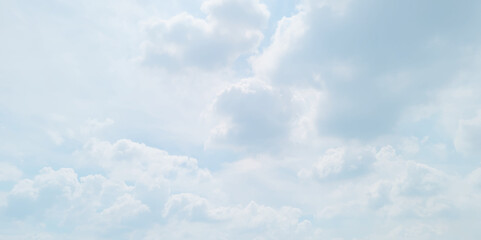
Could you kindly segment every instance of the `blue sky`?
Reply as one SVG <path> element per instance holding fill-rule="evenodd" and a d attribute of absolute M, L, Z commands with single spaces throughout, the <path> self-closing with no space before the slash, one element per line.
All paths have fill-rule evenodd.
<path fill-rule="evenodd" d="M 481 2 L 477 1 L 285 0 L 172 0 L 66 1 L 62 0 L 30 1 L 2 0 L 0 4 L 0 192 L 0 239 L 324 239 L 328 240 L 417 239 L 481 239 L 481 146 Z"/>

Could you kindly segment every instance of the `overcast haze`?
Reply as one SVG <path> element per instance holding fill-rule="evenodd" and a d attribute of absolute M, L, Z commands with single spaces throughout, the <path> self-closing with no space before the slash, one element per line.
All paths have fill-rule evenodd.
<path fill-rule="evenodd" d="M 0 239 L 237 239 L 416 240 L 481 239 L 481 1 L 415 0 L 279 0 L 92 0 L 74 1 L 60 0 L 28 1 L 0 0 Z"/>

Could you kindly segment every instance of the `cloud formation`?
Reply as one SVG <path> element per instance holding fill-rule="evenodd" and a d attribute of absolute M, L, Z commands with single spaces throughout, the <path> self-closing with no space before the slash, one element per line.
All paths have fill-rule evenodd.
<path fill-rule="evenodd" d="M 42 4 L 7 1 L 0 2 L 0 67 L 0 239 L 359 239 L 479 239 L 481 171 L 479 160 L 481 132 L 480 35 L 478 29 L 480 4 L 475 1 L 458 2 L 429 0 L 424 2 L 367 0 L 349 1 L 198 0 L 194 1 L 85 1 L 81 3 L 48 0 Z"/>
<path fill-rule="evenodd" d="M 148 39 L 143 44 L 143 63 L 150 66 L 158 66 L 169 70 L 182 69 L 186 67 L 192 67 L 212 69 L 222 67 L 230 64 L 242 55 L 255 53 L 263 37 L 262 30 L 266 26 L 269 16 L 269 12 L 265 5 L 256 0 L 243 1 L 233 0 L 213 0 L 202 3 L 201 10 L 208 16 L 204 18 L 197 18 L 187 13 L 183 13 L 166 20 L 152 20 L 146 23 L 145 27 Z"/>

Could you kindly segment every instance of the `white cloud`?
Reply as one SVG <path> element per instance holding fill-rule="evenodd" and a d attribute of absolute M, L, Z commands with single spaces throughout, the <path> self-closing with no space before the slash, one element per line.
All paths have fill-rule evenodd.
<path fill-rule="evenodd" d="M 300 47 L 300 39 L 305 33 L 308 27 L 303 20 L 304 15 L 303 11 L 291 17 L 284 17 L 278 22 L 276 31 L 272 39 L 272 43 L 258 56 L 256 56 L 251 59 L 254 72 L 256 75 L 262 78 L 267 78 L 273 75 L 278 69 L 281 60 L 287 57 L 289 53 Z"/>
<path fill-rule="evenodd" d="M 206 199 L 197 196 L 189 193 L 185 193 L 179 194 L 172 195 L 166 203 L 163 212 L 164 217 L 168 216 L 177 215 L 181 219 L 187 219 L 200 220 L 205 219 L 210 217 L 208 211 L 208 203 Z"/>
<path fill-rule="evenodd" d="M 30 199 L 43 201 L 42 197 L 52 197 L 44 195 L 54 195 L 53 197 L 57 197 L 71 199 L 75 196 L 79 184 L 76 173 L 71 169 L 64 168 L 57 171 L 50 168 L 43 168 L 38 175 L 36 175 L 34 179 L 22 179 L 14 186 L 9 197 L 9 203 L 15 203 L 15 198 L 22 198 L 26 197 Z M 43 204 L 54 204 L 44 201 Z"/>
<path fill-rule="evenodd" d="M 34 182 L 32 180 L 28 179 L 24 179 L 16 183 L 11 192 L 12 195 L 21 196 L 25 196 L 30 198 L 35 199 L 38 197 L 38 188 L 37 190 L 34 186 Z"/>
<path fill-rule="evenodd" d="M 378 150 L 371 148 L 345 148 L 347 147 L 330 149 L 318 160 L 314 162 L 312 169 L 303 168 L 298 174 L 303 185 L 315 184 L 306 189 L 316 188 L 325 193 L 320 197 L 314 196 L 318 200 L 312 200 L 311 207 L 317 212 L 316 216 L 323 221 L 330 221 L 335 222 L 341 218 L 371 219 L 373 221 L 387 217 L 401 222 L 401 219 L 429 219 L 442 218 L 458 207 L 463 206 L 459 198 L 460 191 L 466 194 L 469 190 L 456 188 L 464 184 L 459 177 L 450 175 L 426 165 L 407 160 L 401 155 L 397 155 L 391 146 L 386 146 Z M 355 162 L 365 167 L 361 173 L 356 174 L 348 166 L 354 166 Z M 360 223 L 356 228 L 363 229 L 369 228 Z M 305 204 L 306 200 L 301 198 L 297 201 Z M 359 161 L 358 156 L 363 156 L 363 160 Z M 313 202 L 318 202 L 317 206 Z"/>
<path fill-rule="evenodd" d="M 311 169 L 302 169 L 298 172 L 298 176 L 302 178 L 311 177 L 315 177 L 321 180 L 331 180 L 349 178 L 353 178 L 366 173 L 370 170 L 370 165 L 375 161 L 374 149 L 347 149 L 343 147 L 339 147 L 337 148 L 333 148 L 326 150 L 324 155 L 319 158 L 319 160 L 314 163 Z"/>
<path fill-rule="evenodd" d="M 290 207 L 282 207 L 277 209 L 252 202 L 244 206 L 215 206 L 206 199 L 195 195 L 183 193 L 172 196 L 166 204 L 164 214 L 170 217 L 174 216 L 173 222 L 166 225 L 157 225 L 147 233 L 146 239 L 166 238 L 173 239 L 186 239 L 193 236 L 203 235 L 207 239 L 247 239 L 291 239 L 295 237 L 305 239 L 309 239 L 318 235 L 319 230 L 314 229 L 309 220 L 301 220 L 301 210 Z M 180 229 L 186 229 L 181 232 Z"/>
<path fill-rule="evenodd" d="M 30 227 L 33 219 L 46 222 L 45 227 L 72 228 L 82 231 L 86 237 L 100 234 L 115 237 L 118 225 L 143 226 L 127 232 L 132 236 L 148 239 L 160 238 L 185 239 L 205 234 L 214 239 L 222 238 L 237 239 L 253 238 L 266 239 L 308 239 L 357 236 L 358 238 L 387 236 L 397 229 L 409 228 L 409 223 L 415 220 L 426 219 L 430 221 L 438 217 L 443 225 L 444 220 L 453 210 L 476 205 L 477 197 L 465 198 L 466 194 L 475 195 L 471 188 L 455 189 L 466 183 L 477 185 L 477 172 L 473 172 L 466 181 L 425 165 L 406 160 L 389 145 L 376 150 L 371 147 L 341 147 L 329 149 L 320 157 L 310 162 L 312 168 L 307 170 L 316 178 L 289 180 L 289 172 L 294 176 L 296 167 L 288 164 L 281 159 L 273 161 L 267 157 L 257 157 L 233 163 L 200 178 L 202 170 L 195 161 L 187 157 L 170 155 L 164 151 L 128 140 L 122 140 L 112 143 L 93 140 L 76 157 L 95 160 L 106 175 L 89 175 L 78 177 L 74 169 L 58 169 L 44 168 L 33 178 L 19 181 L 6 196 L 6 202 L 2 208 L 8 214 L 4 217 L 20 220 Z M 372 230 L 363 224 L 353 228 L 349 233 L 341 234 L 329 223 L 336 223 L 338 219 L 352 217 L 364 221 L 382 221 L 385 217 L 393 220 L 379 231 Z M 288 206 L 278 207 L 276 203 L 290 202 Z M 284 191 L 290 194 L 271 194 L 277 191 Z M 274 206 L 256 203 L 258 201 L 268 202 Z M 338 227 L 353 227 L 350 222 Z M 457 231 L 448 227 L 443 232 Z M 236 194 L 244 195 L 239 200 Z M 367 227 L 364 231 L 357 228 Z"/>
<path fill-rule="evenodd" d="M 196 159 L 190 157 L 170 155 L 166 152 L 159 149 L 147 146 L 144 144 L 125 139 L 119 140 L 113 143 L 91 139 L 84 147 L 82 151 L 77 152 L 78 162 L 82 165 L 87 164 L 90 166 L 94 165 L 104 168 L 108 173 L 109 177 L 118 180 L 131 182 L 135 184 L 145 185 L 149 190 L 157 189 L 168 192 L 173 187 L 180 189 L 192 191 L 197 191 L 208 190 L 199 188 L 202 183 L 212 181 L 212 177 L 210 171 L 199 167 Z"/>
<path fill-rule="evenodd" d="M 271 44 L 260 54 L 252 59 L 252 66 L 256 75 L 273 83 L 273 87 L 284 86 L 300 86 L 319 89 L 326 92 L 326 102 L 318 112 L 318 130 L 320 134 L 346 138 L 369 139 L 392 133 L 405 110 L 412 106 L 429 100 L 429 93 L 438 90 L 451 80 L 448 76 L 456 74 L 461 66 L 456 59 L 465 52 L 458 50 L 464 43 L 455 37 L 456 26 L 437 24 L 426 20 L 439 15 L 440 11 L 429 12 L 434 16 L 428 17 L 423 12 L 411 11 L 408 4 L 384 4 L 380 1 L 304 1 L 296 14 L 280 21 Z M 449 48 L 453 50 L 445 53 L 445 48 L 433 48 L 427 45 L 428 40 L 434 37 L 444 39 L 449 42 Z M 458 24 L 467 24 L 467 20 L 452 12 L 449 17 Z M 405 21 L 405 15 L 401 14 L 399 9 L 410 13 L 409 21 Z M 474 2 L 470 2 L 457 11 L 468 10 Z M 388 23 L 381 18 L 387 14 L 393 20 Z M 422 4 L 421 9 L 430 9 L 432 5 Z M 414 63 L 427 64 L 424 68 Z M 451 7 L 450 2 L 441 7 Z M 450 67 L 444 67 L 448 62 Z M 440 50 L 446 54 L 439 54 Z"/>
<path fill-rule="evenodd" d="M 218 96 L 215 103 L 215 109 L 222 119 L 220 124 L 214 131 L 213 135 L 210 140 L 213 144 L 228 146 L 235 148 L 246 149 L 255 151 L 262 150 L 271 150 L 269 146 L 273 147 L 280 143 L 288 138 L 291 122 L 291 103 L 289 96 L 280 91 L 273 89 L 268 85 L 260 81 L 248 79 L 227 89 Z"/>
<path fill-rule="evenodd" d="M 140 213 L 149 211 L 148 207 L 140 201 L 136 199 L 130 194 L 125 194 L 116 199 L 113 205 L 103 210 L 100 214 L 107 219 L 111 219 L 115 221 L 119 221 L 126 218 L 140 214 Z"/>
<path fill-rule="evenodd" d="M 265 27 L 269 14 L 267 7 L 256 0 L 243 1 L 233 0 L 213 0 L 204 2 L 201 9 L 208 15 L 205 19 L 195 17 L 187 13 L 183 13 L 166 20 L 151 20 L 145 24 L 147 39 L 142 46 L 144 54 L 142 58 L 144 65 L 157 66 L 168 70 L 172 70 L 193 67 L 211 69 L 218 67 L 223 67 L 230 64 L 242 55 L 255 53 L 263 37 L 261 29 Z"/>
<path fill-rule="evenodd" d="M 477 30 L 481 5 L 475 1 L 457 2 L 428 0 L 415 4 L 375 0 L 341 1 L 209 0 L 127 1 L 46 1 L 41 4 L 0 0 L 0 34 L 0 72 L 0 239 L 390 239 L 455 239 L 465 235 L 479 240 L 480 193 L 481 181 L 477 146 L 481 135 L 479 67 L 481 34 Z"/>

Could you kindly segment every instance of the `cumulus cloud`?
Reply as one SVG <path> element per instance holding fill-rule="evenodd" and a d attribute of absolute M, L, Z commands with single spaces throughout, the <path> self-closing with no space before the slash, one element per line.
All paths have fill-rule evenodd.
<path fill-rule="evenodd" d="M 168 200 L 171 192 L 184 191 L 209 193 L 216 190 L 209 171 L 199 168 L 195 159 L 182 156 L 173 156 L 161 150 L 127 140 L 120 140 L 114 144 L 93 140 L 83 149 L 75 154 L 79 160 L 90 160 L 89 168 L 95 165 L 106 175 L 98 174 L 90 174 L 79 177 L 76 171 L 71 168 L 63 168 L 56 170 L 49 168 L 43 168 L 35 177 L 22 179 L 15 184 L 5 197 L 5 203 L 2 210 L 7 218 L 28 223 L 33 219 L 46 222 L 46 227 L 64 229 L 75 229 L 93 234 L 106 234 L 114 237 L 118 224 L 123 224 L 137 222 L 153 223 L 152 216 L 162 216 L 163 204 L 173 202 Z M 202 183 L 208 186 L 201 187 Z"/>
<path fill-rule="evenodd" d="M 26 178 L 17 182 L 6 196 L 6 201 L 1 210 L 7 214 L 3 217 L 22 222 L 30 227 L 37 221 L 45 222 L 44 230 L 51 228 L 61 229 L 65 231 L 84 232 L 78 236 L 117 236 L 118 225 L 130 224 L 142 226 L 130 233 L 148 238 L 163 236 L 173 239 L 183 239 L 189 236 L 203 233 L 197 225 L 219 230 L 211 231 L 212 239 L 223 236 L 236 239 L 269 237 L 281 238 L 314 236 L 317 232 L 310 222 L 302 218 L 301 209 L 290 207 L 275 208 L 251 202 L 246 205 L 235 205 L 222 203 L 224 199 L 217 196 L 215 181 L 199 179 L 198 175 L 202 170 L 197 167 L 195 161 L 183 156 L 172 156 L 161 150 L 127 140 L 121 140 L 113 144 L 106 142 L 92 142 L 83 150 L 86 155 L 76 154 L 80 156 L 88 156 L 96 161 L 105 161 L 99 165 L 105 171 L 105 175 L 91 174 L 79 177 L 77 172 L 70 168 L 57 169 L 43 168 L 37 175 L 30 179 Z M 208 190 L 196 191 L 200 194 L 207 195 L 206 198 L 195 194 L 196 190 L 185 186 L 191 185 L 199 190 L 203 188 Z M 186 227 L 191 230 L 176 234 L 179 226 Z M 159 188 L 168 188 L 167 192 L 155 191 Z M 118 168 L 122 168 L 123 175 L 117 175 Z M 140 163 L 148 164 L 148 171 Z M 214 178 L 207 172 L 207 178 Z M 59 234 L 53 239 L 62 238 Z M 122 162 L 132 164 L 123 166 Z M 154 162 L 160 163 L 157 167 Z"/>
<path fill-rule="evenodd" d="M 426 19 L 446 19 L 443 9 L 452 7 L 450 3 L 445 3 L 432 11 L 423 11 L 418 9 L 431 9 L 432 5 L 424 2 L 415 11 L 409 3 L 402 3 L 398 5 L 379 1 L 344 1 L 345 5 L 323 0 L 322 5 L 315 1 L 306 1 L 297 14 L 280 21 L 272 42 L 262 53 L 252 59 L 252 65 L 255 73 L 279 85 L 314 87 L 328 91 L 327 102 L 319 112 L 319 130 L 321 134 L 353 138 L 371 138 L 391 132 L 406 108 L 428 100 L 427 96 L 429 92 L 439 88 L 451 80 L 459 69 L 462 51 L 456 50 L 468 43 L 456 37 L 458 33 L 468 34 L 473 26 L 463 15 L 468 14 L 479 21 L 471 9 L 479 9 L 479 4 L 470 2 L 447 15 L 450 23 L 433 22 Z M 435 38 L 450 43 L 446 46 L 429 45 Z M 390 21 L 383 20 L 384 16 L 389 16 Z M 477 35 L 470 43 L 480 39 Z M 409 17 L 403 14 L 409 12 Z"/>
<path fill-rule="evenodd" d="M 100 213 L 103 217 L 117 221 L 121 220 L 128 217 L 136 215 L 143 212 L 149 211 L 148 207 L 140 201 L 136 199 L 130 194 L 125 194 L 116 199 L 112 206 L 105 209 Z"/>
<path fill-rule="evenodd" d="M 449 175 L 437 169 L 406 159 L 403 155 L 398 155 L 391 146 L 385 146 L 379 149 L 365 148 L 360 151 L 355 148 L 338 148 L 330 149 L 318 160 L 314 162 L 311 169 L 303 169 L 298 172 L 298 176 L 303 184 L 314 184 L 327 195 L 319 199 L 324 204 L 314 207 L 317 211 L 317 217 L 321 219 L 328 219 L 332 221 L 341 218 L 349 217 L 362 219 L 369 218 L 373 220 L 385 217 L 397 219 L 409 218 L 413 219 L 424 218 L 434 218 L 446 216 L 457 207 L 461 206 L 461 202 L 453 192 L 458 184 L 462 184 L 463 180 L 458 177 Z M 362 172 L 355 172 L 354 163 L 364 167 Z M 361 224 L 357 226 L 361 229 L 367 227 Z M 470 191 L 464 188 L 465 194 Z"/>
<path fill-rule="evenodd" d="M 149 189 L 158 189 L 169 193 L 172 183 L 176 188 L 192 191 L 198 190 L 199 184 L 212 181 L 211 173 L 208 169 L 200 168 L 196 159 L 190 157 L 170 155 L 165 151 L 125 139 L 119 140 L 114 143 L 92 139 L 85 145 L 83 150 L 76 153 L 80 165 L 88 164 L 89 166 L 96 165 L 107 170 L 109 177 L 122 181 L 127 181 L 135 184 L 144 185 Z"/>
<path fill-rule="evenodd" d="M 118 226 L 130 226 L 122 231 L 142 239 L 168 238 L 173 239 L 185 239 L 205 234 L 213 239 L 224 238 L 234 239 L 261 238 L 290 239 L 294 238 L 307 239 L 342 237 L 365 237 L 374 239 L 400 231 L 409 231 L 412 222 L 417 220 L 446 222 L 453 211 L 469 206 L 476 210 L 476 199 L 481 198 L 476 192 L 479 187 L 478 170 L 465 179 L 447 174 L 437 169 L 406 159 L 389 145 L 380 148 L 347 146 L 328 149 L 317 159 L 311 161 L 308 178 L 286 179 L 286 171 L 294 175 L 296 167 L 267 159 L 252 159 L 234 163 L 213 173 L 203 171 L 196 162 L 187 157 L 170 155 L 164 151 L 128 140 L 122 140 L 112 143 L 95 140 L 75 155 L 81 159 L 89 158 L 98 163 L 104 173 L 79 176 L 77 172 L 69 168 L 58 169 L 44 168 L 36 176 L 18 181 L 6 195 L 0 210 L 6 213 L 3 220 L 14 219 L 32 227 L 36 221 L 44 221 L 46 228 L 41 228 L 39 233 L 50 228 L 79 232 L 79 236 L 118 236 Z M 356 221 L 380 221 L 387 217 L 393 221 L 378 231 Z M 257 203 L 257 201 L 284 203 L 289 201 L 289 205 L 273 206 Z M 330 224 L 346 218 L 358 219 L 353 222 L 338 223 L 336 228 Z M 444 228 L 439 234 L 449 233 L 457 230 L 453 228 Z M 235 194 L 251 194 L 236 201 Z M 350 232 L 340 233 L 337 228 L 351 228 Z M 290 191 L 288 195 L 274 193 L 281 190 Z M 412 232 L 413 236 L 422 237 L 419 232 Z M 53 239 L 61 239 L 61 235 L 54 235 Z M 473 187 L 457 188 L 466 184 Z M 322 194 L 311 189 L 318 189 Z"/>
<path fill-rule="evenodd" d="M 319 236 L 319 229 L 315 229 L 309 220 L 301 220 L 301 210 L 290 207 L 282 207 L 277 209 L 252 202 L 244 206 L 215 206 L 206 199 L 190 194 L 180 194 L 172 196 L 166 204 L 165 213 L 174 219 L 174 224 L 163 225 L 157 225 L 147 233 L 146 239 L 153 239 L 161 237 L 172 239 L 186 239 L 193 236 L 205 235 L 207 239 L 217 239 L 221 238 L 236 239 L 243 239 L 247 238 L 258 239 L 272 238 L 279 239 L 290 239 L 295 237 L 299 238 L 308 239 Z M 177 231 L 181 228 L 186 231 Z"/>
<path fill-rule="evenodd" d="M 147 40 L 142 44 L 143 52 L 142 63 L 151 66 L 158 66 L 170 70 L 192 67 L 211 69 L 228 65 L 243 55 L 255 53 L 263 37 L 262 30 L 265 26 L 270 13 L 265 5 L 256 0 L 243 1 L 233 0 L 211 0 L 203 3 L 201 9 L 208 16 L 204 18 L 197 18 L 187 13 L 183 13 L 166 20 L 152 20 L 146 23 L 144 27 L 147 34 Z"/>
<path fill-rule="evenodd" d="M 215 111 L 223 118 L 220 123 L 214 130 L 211 141 L 216 144 L 245 148 L 251 150 L 268 149 L 275 146 L 288 136 L 291 122 L 290 99 L 282 92 L 271 88 L 270 86 L 260 82 L 246 80 L 227 89 L 218 96 L 215 103 Z"/>
<path fill-rule="evenodd" d="M 347 149 L 343 147 L 339 147 L 326 150 L 325 154 L 319 158 L 320 159 L 313 164 L 312 168 L 305 168 L 300 170 L 297 174 L 300 178 L 305 178 L 314 177 L 320 180 L 331 180 L 349 178 L 353 178 L 369 171 L 370 165 L 375 161 L 375 151 L 372 149 Z"/>
<path fill-rule="evenodd" d="M 179 218 L 183 219 L 204 220 L 209 218 L 208 208 L 208 204 L 207 200 L 198 196 L 188 193 L 172 195 L 166 203 L 164 207 L 163 214 L 164 217 L 177 215 Z"/>
<path fill-rule="evenodd" d="M 0 33 L 0 63 L 0 239 L 435 239 L 480 239 L 481 170 L 478 158 L 481 132 L 480 35 L 478 29 L 480 4 L 474 0 L 458 3 L 453 1 L 389 2 L 380 0 L 324 1 L 195 0 L 165 1 L 85 1 L 81 3 L 54 1 L 34 5 L 16 1 L 0 1 Z"/>
<path fill-rule="evenodd" d="M 327 178 L 335 176 L 341 176 L 345 174 L 355 174 L 363 171 L 366 167 L 372 160 L 373 156 L 366 154 L 349 157 L 346 156 L 346 150 L 342 148 L 335 149 L 330 149 L 326 151 L 326 155 L 322 157 L 314 166 L 316 174 L 320 178 Z"/>

